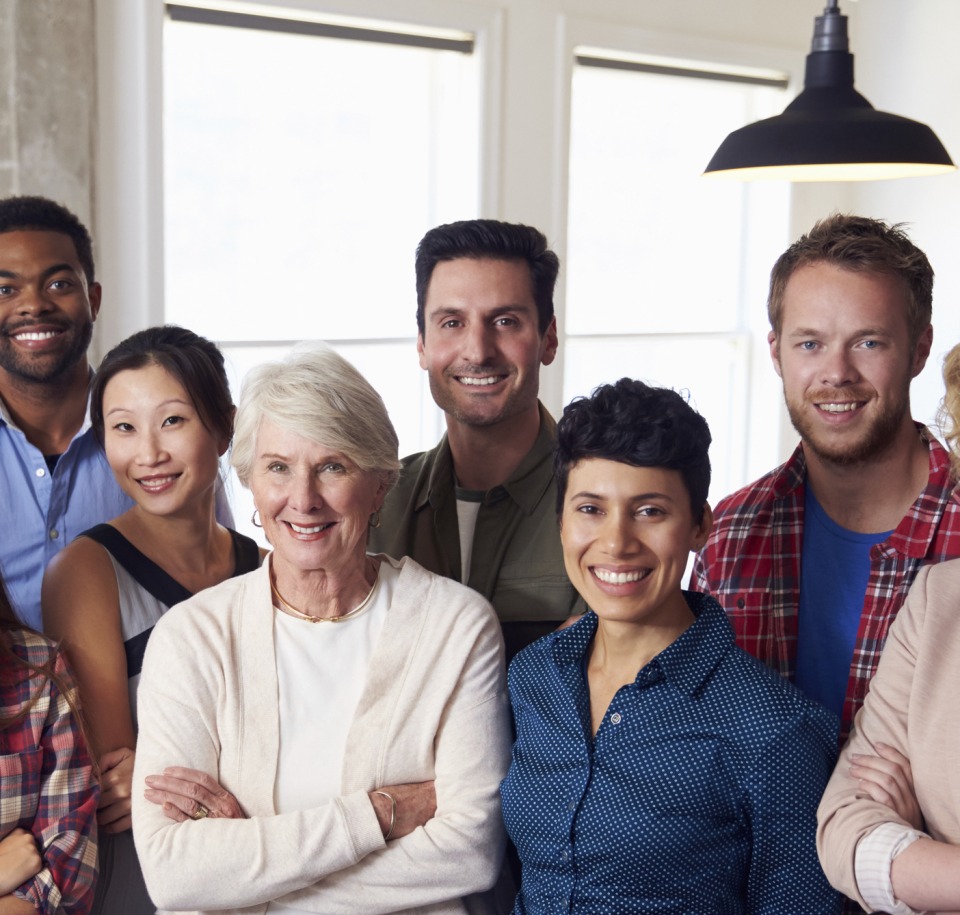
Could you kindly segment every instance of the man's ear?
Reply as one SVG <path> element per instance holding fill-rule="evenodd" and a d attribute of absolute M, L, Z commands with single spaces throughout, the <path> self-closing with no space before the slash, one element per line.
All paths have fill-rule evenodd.
<path fill-rule="evenodd" d="M 778 376 L 782 378 L 782 371 L 780 361 L 780 357 L 779 340 L 776 332 L 772 329 L 768 334 L 767 338 L 769 347 L 770 354 L 774 369 Z"/>
<path fill-rule="evenodd" d="M 90 305 L 92 319 L 96 321 L 100 308 L 102 293 L 102 288 L 100 282 L 92 282 L 88 288 L 88 298 Z"/>
<path fill-rule="evenodd" d="M 555 317 L 553 317 L 542 337 L 541 346 L 540 360 L 543 365 L 550 365 L 555 359 L 559 346 L 557 326 Z"/>
<path fill-rule="evenodd" d="M 422 333 L 418 334 L 416 346 L 419 360 L 420 367 L 425 370 L 427 369 L 427 365 L 424 347 L 424 337 Z"/>
<path fill-rule="evenodd" d="M 933 330 L 932 325 L 928 325 L 921 334 L 914 348 L 912 369 L 912 373 L 911 377 L 915 377 L 921 373 L 924 367 L 932 349 L 933 335 Z"/>

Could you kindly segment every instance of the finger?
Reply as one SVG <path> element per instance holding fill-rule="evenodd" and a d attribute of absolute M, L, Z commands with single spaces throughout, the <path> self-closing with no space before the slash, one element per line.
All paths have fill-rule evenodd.
<path fill-rule="evenodd" d="M 175 793 L 160 791 L 156 789 L 147 789 L 144 794 L 146 799 L 154 803 L 163 804 L 165 814 L 168 806 L 179 810 L 185 818 L 194 819 L 200 819 L 206 817 L 217 817 L 217 813 L 201 801 Z M 207 811 L 201 816 L 196 815 L 202 811 Z"/>
<path fill-rule="evenodd" d="M 196 809 L 196 804 L 202 804 L 215 816 L 223 818 L 242 818 L 244 814 L 232 794 L 219 786 L 214 780 L 207 778 L 205 783 L 214 785 L 217 790 L 211 791 L 201 783 L 166 774 L 161 776 L 148 776 L 145 781 L 151 790 L 159 790 L 165 796 L 161 799 L 171 801 L 189 814 Z M 164 771 L 170 773 L 175 768 L 184 773 L 196 772 L 176 767 Z"/>
<path fill-rule="evenodd" d="M 125 818 L 129 818 L 131 813 L 131 805 L 129 799 L 113 804 L 98 810 L 97 819 L 100 826 L 105 827 Z"/>
<path fill-rule="evenodd" d="M 102 832 L 110 834 L 118 834 L 132 829 L 132 817 L 128 815 L 109 824 L 99 826 Z"/>
<path fill-rule="evenodd" d="M 184 781 L 198 784 L 212 795 L 219 795 L 227 793 L 215 779 L 204 771 L 178 766 L 172 766 L 164 769 L 163 775 Z"/>
<path fill-rule="evenodd" d="M 911 770 L 910 759 L 894 747 L 878 742 L 877 747 L 878 753 L 884 758 L 893 762 L 906 772 Z"/>

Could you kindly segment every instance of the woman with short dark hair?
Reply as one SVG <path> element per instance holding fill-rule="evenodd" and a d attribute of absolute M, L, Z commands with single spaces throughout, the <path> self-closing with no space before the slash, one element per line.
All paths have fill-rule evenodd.
<path fill-rule="evenodd" d="M 556 463 L 561 538 L 567 574 L 590 609 L 579 622 L 540 640 L 515 657 L 508 675 L 517 733 L 510 769 L 500 788 L 505 822 L 522 862 L 522 885 L 513 911 L 519 915 L 563 911 L 593 915 L 621 913 L 829 913 L 839 911 L 839 896 L 829 887 L 815 857 L 815 809 L 836 754 L 837 724 L 833 716 L 737 647 L 722 608 L 710 597 L 680 590 L 688 555 L 703 546 L 713 521 L 708 503 L 710 434 L 706 423 L 677 393 L 623 378 L 569 404 L 559 424 Z"/>

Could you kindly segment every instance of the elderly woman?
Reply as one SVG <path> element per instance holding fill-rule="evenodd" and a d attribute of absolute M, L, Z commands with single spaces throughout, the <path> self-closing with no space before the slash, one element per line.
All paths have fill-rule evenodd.
<path fill-rule="evenodd" d="M 522 883 L 514 913 L 564 912 L 589 914 L 831 913 L 839 911 L 840 897 L 829 888 L 815 856 L 815 810 L 836 753 L 837 720 L 738 647 L 722 608 L 709 596 L 683 592 L 680 585 L 690 551 L 702 547 L 713 521 L 708 503 L 710 434 L 705 421 L 676 393 L 624 378 L 568 405 L 559 424 L 556 467 L 562 545 L 567 575 L 590 609 L 580 621 L 531 645 L 510 664 L 509 684 L 517 731 L 511 766 L 501 788 L 505 823 L 522 861 Z"/>
<path fill-rule="evenodd" d="M 820 805 L 818 843 L 822 864 L 832 883 L 868 910 L 904 915 L 920 911 L 960 912 L 960 715 L 957 710 L 960 674 L 960 559 L 921 569 L 891 629 L 868 694 Z M 960 469 L 960 346 L 954 346 L 944 361 L 945 396 L 941 416 L 952 449 L 955 475 Z"/>
<path fill-rule="evenodd" d="M 488 603 L 468 588 L 426 572 L 413 561 L 366 554 L 367 528 L 378 525 L 380 506 L 398 470 L 397 439 L 381 399 L 352 366 L 330 350 L 313 349 L 252 371 L 245 384 L 237 417 L 233 463 L 252 496 L 273 551 L 260 570 L 203 592 L 170 611 L 155 629 L 145 659 L 138 698 L 140 729 L 134 781 L 148 790 L 134 792 L 134 833 L 151 897 L 161 908 L 238 912 L 337 912 L 466 911 L 462 897 L 490 888 L 498 874 L 503 842 L 496 788 L 506 768 L 509 744 L 502 643 L 496 619 Z"/>

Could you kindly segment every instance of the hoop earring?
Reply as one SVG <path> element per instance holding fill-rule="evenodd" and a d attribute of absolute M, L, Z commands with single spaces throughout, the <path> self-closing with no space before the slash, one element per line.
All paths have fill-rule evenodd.
<path fill-rule="evenodd" d="M 258 528 L 262 528 L 262 525 L 258 517 L 259 513 L 258 509 L 254 509 L 251 518 L 251 522 L 254 526 Z"/>
<path fill-rule="evenodd" d="M 369 526 L 374 529 L 377 529 L 381 527 L 381 518 L 379 510 L 375 510 L 370 516 L 368 523 Z"/>

